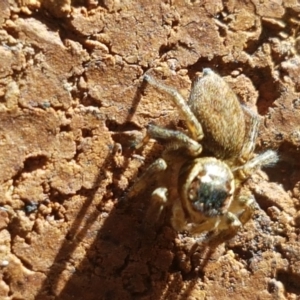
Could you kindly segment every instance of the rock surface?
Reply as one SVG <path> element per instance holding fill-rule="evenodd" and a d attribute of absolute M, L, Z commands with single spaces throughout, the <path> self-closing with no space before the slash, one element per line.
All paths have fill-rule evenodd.
<path fill-rule="evenodd" d="M 299 299 L 300 295 L 300 162 L 300 42 L 299 38 L 300 6 L 296 0 L 276 1 L 149 1 L 85 0 L 81 1 L 59 0 L 1 0 L 0 5 L 0 203 L 0 298 L 4 300 L 15 299 L 37 300 L 106 299 L 207 299 Z M 255 196 L 259 206 L 252 220 L 232 239 L 215 247 L 195 244 L 195 238 L 176 233 L 166 221 L 145 232 L 143 222 L 149 202 L 145 196 L 130 201 L 126 201 L 126 193 L 136 178 L 162 151 L 160 144 L 151 142 L 141 150 L 133 150 L 132 145 L 142 137 L 149 122 L 171 127 L 180 124 L 178 113 L 167 96 L 142 83 L 142 75 L 147 71 L 175 88 L 187 99 L 194 75 L 206 67 L 210 67 L 226 79 L 244 105 L 259 113 L 263 119 L 257 144 L 257 152 L 270 148 L 278 150 L 281 162 L 254 175 L 247 183 Z"/>

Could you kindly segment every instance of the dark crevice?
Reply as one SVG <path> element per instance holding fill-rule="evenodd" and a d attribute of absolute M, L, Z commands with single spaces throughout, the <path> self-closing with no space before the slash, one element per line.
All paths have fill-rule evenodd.
<path fill-rule="evenodd" d="M 161 57 L 165 54 L 171 51 L 176 49 L 177 45 L 173 43 L 168 43 L 170 44 L 165 45 L 167 44 L 162 45 L 159 49 L 159 56 Z"/>
<path fill-rule="evenodd" d="M 235 246 L 230 248 L 239 258 L 240 259 L 247 261 L 248 260 L 252 259 L 254 255 L 253 256 L 253 252 L 248 249 L 245 249 L 245 246 Z"/>
<path fill-rule="evenodd" d="M 91 129 L 83 128 L 81 130 L 82 133 L 82 137 L 85 138 L 89 137 L 93 137 L 93 131 Z"/>
<path fill-rule="evenodd" d="M 11 275 L 5 270 L 3 270 L 2 272 L 3 276 L 2 274 L 2 279 L 6 285 L 10 287 L 11 285 Z M 13 295 L 14 293 L 13 289 L 9 289 L 7 293 L 7 297 L 8 295 L 9 297 Z M 11 299 L 13 299 L 12 297 Z"/>
<path fill-rule="evenodd" d="M 42 155 L 39 155 L 35 156 L 29 157 L 25 160 L 24 165 L 22 172 L 26 172 L 29 173 L 42 168 L 47 164 L 48 159 L 46 156 Z"/>
<path fill-rule="evenodd" d="M 179 20 L 175 20 L 177 19 L 171 21 L 171 28 L 173 28 L 178 27 L 180 23 Z"/>
<path fill-rule="evenodd" d="M 79 161 L 80 161 L 79 156 L 84 152 L 82 148 L 81 144 L 76 141 L 76 151 L 74 156 L 73 159 L 76 163 L 80 164 Z"/>
<path fill-rule="evenodd" d="M 255 52 L 264 44 L 269 42 L 270 34 L 271 36 L 270 32 L 266 31 L 267 30 L 263 27 L 262 26 L 262 31 L 258 39 L 249 39 L 244 49 L 243 50 L 248 54 L 251 56 L 255 55 Z M 275 35 L 276 35 L 275 31 L 274 34 Z"/>
<path fill-rule="evenodd" d="M 260 208 L 266 212 L 269 207 L 276 206 L 279 210 L 280 208 L 280 206 L 275 202 L 267 196 L 265 196 L 255 193 L 255 191 L 252 191 L 255 197 L 255 199 L 259 205 Z"/>
<path fill-rule="evenodd" d="M 49 194 L 49 198 L 51 202 L 52 203 L 57 202 L 61 204 L 65 203 L 64 202 L 74 196 L 72 195 L 62 194 L 61 192 L 53 188 L 51 188 Z M 78 191 L 77 192 L 78 194 Z"/>
<path fill-rule="evenodd" d="M 82 104 L 84 106 L 90 106 L 100 108 L 101 106 L 101 104 L 99 100 L 93 98 L 88 94 L 87 94 L 83 96 L 83 92 L 81 97 L 80 95 L 80 104 Z"/>
<path fill-rule="evenodd" d="M 279 147 L 278 149 L 279 157 L 279 161 L 285 163 L 286 165 L 286 169 L 293 170 L 295 170 L 295 168 L 299 167 L 300 163 L 299 158 L 299 151 L 298 147 L 294 147 L 296 146 L 286 138 L 283 142 L 281 142 Z"/>
<path fill-rule="evenodd" d="M 69 124 L 65 125 L 61 125 L 60 128 L 60 132 L 68 132 L 72 131 L 72 130 Z"/>
<path fill-rule="evenodd" d="M 220 26 L 218 28 L 219 36 L 222 38 L 226 38 L 227 34 L 227 32 L 226 28 L 224 28 Z"/>
<path fill-rule="evenodd" d="M 281 96 L 282 90 L 282 85 L 279 81 L 275 81 L 272 75 L 272 70 L 269 67 L 256 69 L 252 72 L 246 74 L 251 80 L 256 89 L 258 90 L 259 94 L 257 102 L 257 106 L 259 114 L 263 115 L 267 113 L 269 109 L 277 99 Z"/>
<path fill-rule="evenodd" d="M 267 167 L 263 168 L 263 170 L 268 176 L 270 182 L 279 182 L 284 190 L 287 191 L 292 190 L 296 182 L 291 182 L 291 176 L 292 178 L 294 172 L 298 170 L 295 166 L 283 161 L 282 157 L 279 154 L 279 160 L 274 167 Z"/>
<path fill-rule="evenodd" d="M 140 130 L 140 127 L 136 125 L 136 124 L 129 121 L 125 123 L 121 124 L 117 123 L 116 121 L 107 119 L 105 122 L 106 126 L 109 130 L 110 131 L 114 132 L 125 131 Z"/>
<path fill-rule="evenodd" d="M 204 68 L 210 68 L 215 72 L 221 76 L 225 76 L 229 75 L 232 71 L 238 69 L 236 68 L 240 67 L 240 63 L 238 62 L 232 62 L 224 64 L 223 60 L 221 56 L 214 56 L 213 59 L 209 59 L 206 57 L 200 57 L 197 62 L 189 67 L 188 70 L 189 77 L 192 79 L 195 77 L 197 72 L 202 72 Z M 219 67 L 222 66 L 222 68 Z"/>
<path fill-rule="evenodd" d="M 300 295 L 300 284 L 299 286 L 300 279 L 300 275 L 298 274 L 292 273 L 294 272 L 279 269 L 277 272 L 276 277 L 277 280 L 283 283 L 284 286 L 287 293 L 292 293 L 298 295 Z"/>
<path fill-rule="evenodd" d="M 24 208 L 23 208 L 27 215 L 28 215 L 37 211 L 39 204 L 39 203 L 33 201 L 29 201 L 24 199 L 25 204 Z"/>
<path fill-rule="evenodd" d="M 297 26 L 290 21 L 293 17 L 293 19 L 298 19 L 298 12 L 297 14 L 294 9 L 285 8 L 285 15 L 279 20 L 283 22 L 287 25 L 283 28 L 279 25 L 275 23 L 270 22 L 262 18 L 261 21 L 262 22 L 261 26 L 262 30 L 260 35 L 258 39 L 254 40 L 249 40 L 246 47 L 243 49 L 250 55 L 254 55 L 257 50 L 261 46 L 266 43 L 269 43 L 271 38 L 279 38 L 279 32 L 285 32 L 289 36 L 293 36 L 293 31 Z M 272 58 L 277 65 L 280 61 L 284 61 L 284 57 L 274 56 L 274 52 Z"/>

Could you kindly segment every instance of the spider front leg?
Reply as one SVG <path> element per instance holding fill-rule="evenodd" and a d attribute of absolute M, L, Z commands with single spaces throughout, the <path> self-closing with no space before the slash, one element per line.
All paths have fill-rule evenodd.
<path fill-rule="evenodd" d="M 151 164 L 141 177 L 139 177 L 129 191 L 128 195 L 129 199 L 137 195 L 142 191 L 146 189 L 146 187 L 154 183 L 158 172 L 162 172 L 166 170 L 167 166 L 167 165 L 164 159 L 160 158 L 155 161 L 155 162 Z"/>
<path fill-rule="evenodd" d="M 276 152 L 272 150 L 268 150 L 258 155 L 257 156 L 250 160 L 242 166 L 237 168 L 232 171 L 234 172 L 238 172 L 238 174 L 241 178 L 242 179 L 246 179 L 248 178 L 255 172 L 260 168 L 266 166 L 271 166 L 277 162 L 278 160 L 278 156 Z"/>
<path fill-rule="evenodd" d="M 242 224 L 237 216 L 231 212 L 227 212 L 223 214 L 223 215 L 212 218 L 207 219 L 206 221 L 200 224 L 194 224 L 194 223 L 186 225 L 186 230 L 188 230 L 191 234 L 195 235 L 200 234 L 204 232 L 212 232 L 212 236 L 216 236 L 223 235 L 228 231 L 228 233 L 234 233 L 233 235 L 237 233 Z"/>
<path fill-rule="evenodd" d="M 147 130 L 147 135 L 152 138 L 165 140 L 169 143 L 166 150 L 170 150 L 185 149 L 189 155 L 193 157 L 197 157 L 202 152 L 202 148 L 201 144 L 187 136 L 187 135 L 180 131 L 172 130 L 164 128 L 151 124 L 149 124 Z"/>
<path fill-rule="evenodd" d="M 200 123 L 184 99 L 176 90 L 157 81 L 155 79 L 148 75 L 144 75 L 144 80 L 159 90 L 165 92 L 171 96 L 174 104 L 175 104 L 178 109 L 186 122 L 188 128 L 190 133 L 191 133 L 192 138 L 197 141 L 200 141 L 203 137 L 204 136 L 202 127 Z"/>
<path fill-rule="evenodd" d="M 238 217 L 234 214 L 230 212 L 226 212 L 222 217 L 222 223 L 223 229 L 218 229 L 218 231 L 212 233 L 212 234 L 207 240 L 208 243 L 213 243 L 220 244 L 230 239 L 236 235 L 240 228 L 241 228 L 242 224 Z"/>
<path fill-rule="evenodd" d="M 242 225 L 240 220 L 233 212 L 227 212 L 222 215 L 214 218 L 213 219 L 209 219 L 201 224 L 189 224 L 186 228 L 190 233 L 194 235 L 198 235 L 205 232 L 209 232 L 205 239 L 198 240 L 198 242 L 204 243 L 216 246 L 230 239 L 237 234 Z"/>
<path fill-rule="evenodd" d="M 221 217 L 222 219 L 219 225 L 218 231 L 212 234 L 212 235 L 209 239 L 210 242 L 214 242 L 218 244 L 230 239 L 230 238 L 234 237 L 242 226 L 249 221 L 253 214 L 255 210 L 256 206 L 256 202 L 253 196 L 250 192 L 245 192 L 238 195 L 236 199 L 234 200 L 229 208 L 228 212 L 227 212 Z"/>
<path fill-rule="evenodd" d="M 137 179 L 137 180 L 131 188 L 128 194 L 129 199 L 130 198 L 134 197 L 139 194 L 148 187 L 152 185 L 156 180 L 158 173 L 166 171 L 167 165 L 165 160 L 159 157 L 155 162 L 151 164 L 141 177 Z M 149 209 L 147 211 L 144 221 L 144 225 L 152 227 L 159 219 L 163 210 L 167 206 L 168 198 L 168 189 L 165 187 L 159 187 L 154 190 L 151 195 L 151 201 Z"/>
<path fill-rule="evenodd" d="M 243 225 L 249 221 L 253 214 L 255 209 L 256 204 L 255 200 L 253 196 L 249 194 L 242 194 L 234 201 L 233 201 L 232 205 L 227 213 L 222 216 L 222 220 L 219 227 L 220 227 L 218 231 L 212 234 L 212 236 L 206 242 L 211 243 L 219 244 L 224 242 L 230 239 L 235 236 Z"/>
<path fill-rule="evenodd" d="M 244 224 L 247 223 L 252 216 L 256 207 L 256 203 L 253 195 L 249 192 L 243 192 L 236 197 L 232 202 L 229 208 L 224 214 L 209 218 L 199 224 L 194 223 L 190 223 L 185 225 L 184 229 L 190 232 L 191 234 L 198 235 L 205 232 L 209 232 L 209 237 L 205 239 L 205 243 L 211 243 L 220 244 L 236 235 L 237 233 Z"/>

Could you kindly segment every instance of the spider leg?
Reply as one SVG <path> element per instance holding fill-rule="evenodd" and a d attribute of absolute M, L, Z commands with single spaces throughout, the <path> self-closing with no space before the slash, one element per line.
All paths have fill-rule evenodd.
<path fill-rule="evenodd" d="M 206 242 L 211 243 L 219 244 L 224 242 L 230 239 L 237 234 L 242 225 L 243 225 L 249 221 L 253 214 L 257 204 L 252 194 L 249 192 L 247 193 L 243 193 L 238 196 L 237 201 L 233 201 L 231 206 L 230 211 L 223 215 L 222 219 L 219 224 L 217 232 L 213 233 L 211 237 Z"/>
<path fill-rule="evenodd" d="M 176 150 L 182 148 L 183 148 L 193 157 L 197 157 L 202 151 L 202 146 L 196 141 L 189 137 L 184 133 L 179 131 L 172 130 L 164 128 L 155 125 L 149 124 L 151 125 L 148 125 L 147 135 L 152 138 L 157 139 L 163 139 L 168 141 L 169 143 L 167 147 L 167 150 Z"/>
<path fill-rule="evenodd" d="M 230 239 L 236 235 L 240 228 L 241 228 L 242 224 L 238 217 L 234 214 L 230 212 L 226 212 L 228 213 L 224 214 L 221 222 L 224 224 L 222 224 L 223 229 L 216 231 L 218 232 L 213 232 L 211 236 L 206 240 L 207 243 L 213 245 L 213 244 L 217 245 L 222 243 Z"/>
<path fill-rule="evenodd" d="M 174 103 L 177 107 L 184 118 L 187 124 L 190 133 L 194 140 L 199 141 L 203 138 L 204 134 L 203 133 L 202 127 L 200 123 L 196 117 L 191 110 L 187 103 L 184 99 L 176 90 L 157 81 L 152 77 L 146 74 L 145 76 L 144 74 L 144 80 L 159 90 L 165 92 L 171 96 Z"/>
<path fill-rule="evenodd" d="M 167 165 L 164 159 L 160 158 L 159 158 L 149 166 L 147 170 L 144 172 L 142 176 L 137 179 L 134 184 L 129 191 L 128 195 L 129 199 L 137 195 L 142 191 L 146 189 L 146 187 L 150 185 L 154 182 L 156 178 L 157 172 L 161 172 L 165 170 L 167 167 Z"/>
<path fill-rule="evenodd" d="M 243 224 L 244 225 L 250 219 L 254 212 L 256 205 L 255 200 L 251 193 L 244 193 L 238 196 L 237 201 L 233 201 L 231 207 L 230 205 L 229 211 L 222 215 L 214 218 L 209 218 L 200 224 L 190 223 L 191 224 L 186 224 L 184 230 L 188 230 L 192 234 L 200 234 L 206 232 L 211 232 L 210 237 L 205 242 L 219 244 L 235 236 Z"/>
<path fill-rule="evenodd" d="M 163 210 L 167 205 L 168 199 L 168 189 L 165 187 L 159 187 L 154 190 L 151 196 L 151 203 L 145 217 L 145 222 L 148 226 L 148 224 L 152 225 L 158 222 L 159 219 Z"/>
<path fill-rule="evenodd" d="M 215 238 L 223 236 L 227 236 L 232 234 L 233 237 L 238 231 L 242 225 L 241 221 L 239 219 L 236 215 L 231 212 L 227 212 L 223 215 L 221 216 L 217 216 L 218 220 L 212 220 L 211 218 L 209 219 L 205 222 L 199 225 L 194 226 L 189 230 L 193 234 L 199 234 L 204 232 L 207 231 L 213 232 L 212 236 Z"/>
<path fill-rule="evenodd" d="M 233 169 L 233 173 L 237 171 L 241 178 L 244 179 L 248 178 L 252 174 L 261 167 L 275 164 L 278 160 L 278 156 L 276 152 L 273 150 L 268 150 L 258 155 L 246 163 L 242 166 L 235 169 Z"/>
<path fill-rule="evenodd" d="M 251 218 L 257 205 L 257 204 L 254 197 L 251 193 L 244 193 L 239 196 L 237 200 L 237 204 L 239 207 L 239 212 L 242 208 L 242 213 L 239 213 L 239 215 L 238 217 L 240 221 L 243 225 L 248 222 Z"/>
<path fill-rule="evenodd" d="M 202 233 L 216 230 L 221 220 L 218 216 L 217 218 L 210 218 L 201 223 L 202 224 L 190 223 L 186 224 L 185 228 L 183 229 L 188 231 L 193 235 L 197 235 L 202 234 Z"/>
<path fill-rule="evenodd" d="M 259 116 L 244 106 L 242 107 L 244 111 L 250 118 L 249 125 L 249 129 L 246 133 L 243 147 L 241 151 L 240 159 L 242 162 L 246 162 L 250 157 L 254 151 L 256 138 L 257 138 L 260 121 Z"/>
<path fill-rule="evenodd" d="M 268 150 L 258 155 L 251 159 L 251 155 L 252 155 L 254 151 L 256 138 L 257 138 L 260 121 L 259 116 L 252 112 L 247 108 L 243 107 L 244 111 L 250 116 L 250 120 L 249 129 L 246 134 L 243 149 L 242 147 L 240 158 L 239 156 L 240 161 L 245 164 L 237 168 L 233 169 L 233 172 L 238 171 L 238 173 L 243 180 L 247 178 L 258 169 L 264 166 L 272 165 L 278 161 L 278 156 L 276 152 L 272 150 Z"/>
<path fill-rule="evenodd" d="M 238 231 L 242 225 L 242 224 L 239 219 L 236 215 L 230 212 L 226 212 L 228 213 L 224 214 L 224 217 L 227 227 L 226 229 L 221 231 L 220 234 L 220 236 L 229 235 L 229 234 L 235 236 Z"/>
<path fill-rule="evenodd" d="M 228 210 L 236 216 L 237 216 L 241 223 L 242 224 L 244 224 L 248 222 L 252 216 L 257 206 L 257 202 L 256 202 L 254 197 L 250 191 L 246 190 L 238 194 L 234 200 L 231 204 Z"/>
<path fill-rule="evenodd" d="M 182 208 L 182 207 L 181 203 L 179 199 L 175 199 L 174 203 L 172 207 L 172 213 L 171 222 L 172 226 L 175 230 L 181 232 L 179 231 L 187 230 L 186 228 L 187 224 L 186 217 Z"/>

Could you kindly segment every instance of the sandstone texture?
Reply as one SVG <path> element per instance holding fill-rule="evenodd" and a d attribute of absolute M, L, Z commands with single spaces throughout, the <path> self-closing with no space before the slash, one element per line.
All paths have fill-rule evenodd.
<path fill-rule="evenodd" d="M 300 6 L 297 0 L 208 1 L 148 0 L 133 1 L 105 0 L 0 0 L 0 300 L 43 300 L 178 299 L 198 300 L 229 299 L 300 299 L 300 30 Z M 133 146 L 144 136 L 146 125 L 151 122 L 172 128 L 183 126 L 177 111 L 168 97 L 141 81 L 145 71 L 175 88 L 188 98 L 193 78 L 207 66 L 226 79 L 243 104 L 262 116 L 256 152 L 272 149 L 278 150 L 280 162 L 255 174 L 247 182 L 259 205 L 254 216 L 235 237 L 218 245 L 197 244 L 194 237 L 175 232 L 169 225 L 167 216 L 152 228 L 144 230 L 143 222 L 149 203 L 149 193 L 128 201 L 126 194 L 134 181 L 161 152 L 164 145 L 152 141 L 137 151 Z"/>

